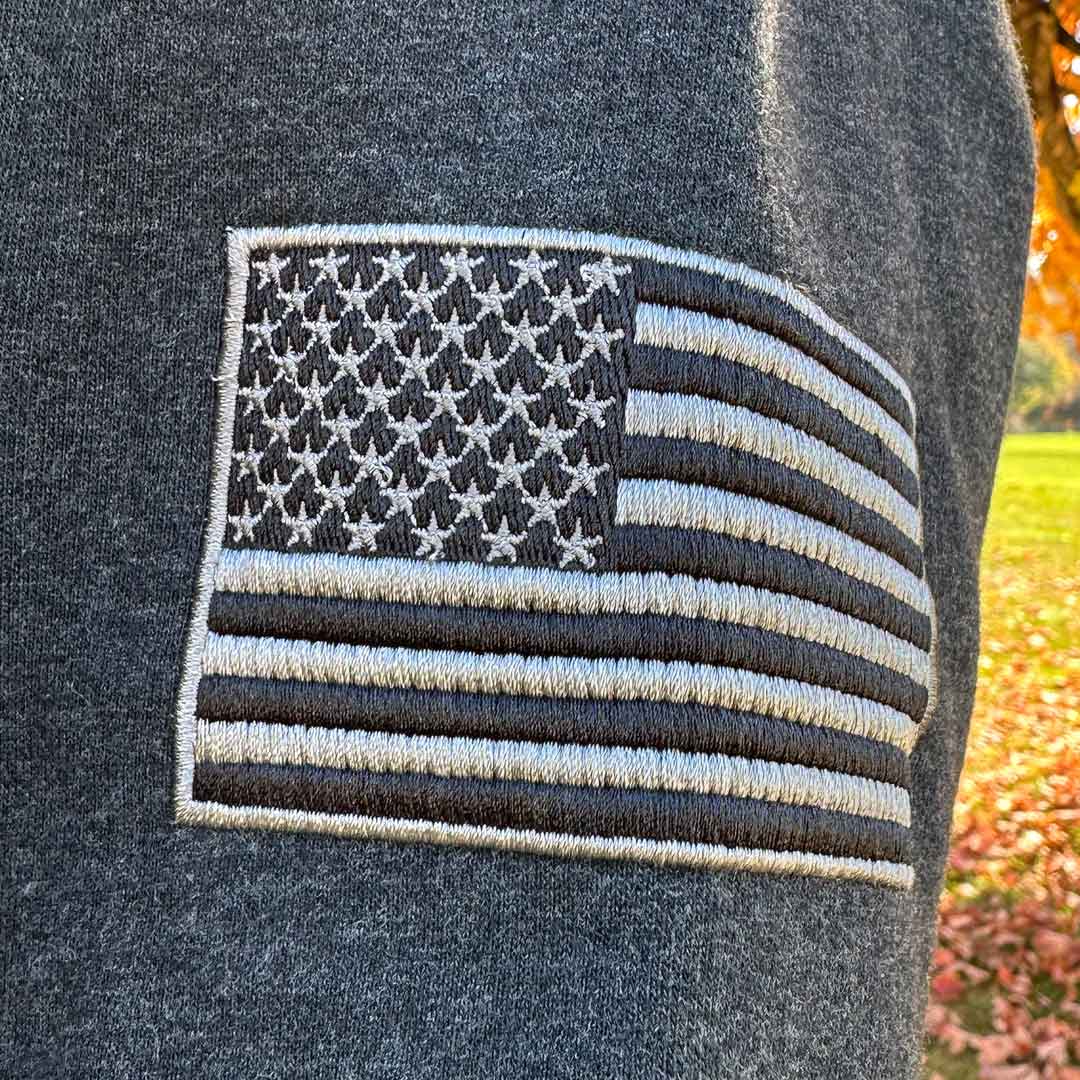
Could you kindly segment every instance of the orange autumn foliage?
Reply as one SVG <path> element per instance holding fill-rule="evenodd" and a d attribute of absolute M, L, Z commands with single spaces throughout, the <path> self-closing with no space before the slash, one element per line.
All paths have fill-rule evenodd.
<path fill-rule="evenodd" d="M 1021 335 L 1031 339 L 1044 339 L 1063 334 L 1075 336 L 1080 324 L 1080 177 L 1080 146 L 1076 140 L 1080 129 L 1080 47 L 1075 36 L 1080 30 L 1080 0 L 1012 0 L 1012 14 L 1025 66 L 1038 146 L 1039 172 L 1028 265 L 1028 276 Z"/>

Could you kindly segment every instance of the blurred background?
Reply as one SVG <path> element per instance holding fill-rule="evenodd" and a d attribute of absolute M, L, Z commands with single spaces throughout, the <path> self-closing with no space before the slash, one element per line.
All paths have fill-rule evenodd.
<path fill-rule="evenodd" d="M 1080 0 L 1012 0 L 1010 7 L 1027 68 L 1040 162 L 1015 382 L 982 557 L 982 643 L 971 735 L 958 801 L 931 982 L 926 1076 L 944 1080 L 1080 1080 Z"/>

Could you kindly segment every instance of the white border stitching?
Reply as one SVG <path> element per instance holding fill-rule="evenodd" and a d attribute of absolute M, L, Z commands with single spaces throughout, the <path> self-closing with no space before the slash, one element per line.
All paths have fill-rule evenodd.
<path fill-rule="evenodd" d="M 678 841 L 659 841 L 641 838 L 592 837 L 485 826 L 448 824 L 411 820 L 233 806 L 203 802 L 200 824 L 217 828 L 252 828 L 290 832 L 308 832 L 345 838 L 413 843 L 419 842 L 562 857 L 637 861 L 692 870 L 726 870 L 822 877 L 884 885 L 906 891 L 914 886 L 914 867 L 899 863 L 801 852 L 735 848 Z"/>
<path fill-rule="evenodd" d="M 191 613 L 185 647 L 182 678 L 177 700 L 176 727 L 176 769 L 174 799 L 175 820 L 182 824 L 196 824 L 201 819 L 192 796 L 194 769 L 194 727 L 202 658 L 208 631 L 208 612 L 227 522 L 227 499 L 239 363 L 242 350 L 250 249 L 249 238 L 231 229 L 227 235 L 227 281 L 222 348 L 215 377 L 209 510 L 203 532 L 203 546 L 195 600 Z"/>

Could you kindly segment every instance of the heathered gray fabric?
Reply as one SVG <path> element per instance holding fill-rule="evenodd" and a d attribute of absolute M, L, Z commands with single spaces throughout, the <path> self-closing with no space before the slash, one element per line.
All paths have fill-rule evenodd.
<path fill-rule="evenodd" d="M 0 1072 L 27 1077 L 203 1076 L 208 1077 L 910 1077 L 916 1074 L 928 949 L 974 680 L 977 639 L 976 561 L 1006 399 L 1020 298 L 1032 172 L 1029 128 L 1005 17 L 997 0 L 941 4 L 750 0 L 721 4 L 387 3 L 358 6 L 300 1 L 284 6 L 13 3 L 0 13 L 0 404 L 2 408 L 2 781 L 5 858 Z M 225 226 L 390 220 L 516 224 L 625 233 L 735 259 L 793 280 L 909 376 L 919 406 L 929 570 L 941 618 L 941 702 L 915 757 L 916 893 L 859 885 L 294 836 L 178 829 L 170 822 L 172 710 L 207 498 L 211 376 L 220 337 Z"/>

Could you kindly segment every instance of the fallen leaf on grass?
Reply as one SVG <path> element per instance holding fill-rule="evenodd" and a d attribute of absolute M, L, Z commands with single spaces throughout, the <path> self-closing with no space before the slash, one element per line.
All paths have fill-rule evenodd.
<path fill-rule="evenodd" d="M 985 1036 L 977 1040 L 980 1066 L 993 1066 L 1007 1063 L 1012 1058 L 1018 1058 L 1026 1056 L 1024 1050 L 1017 1047 L 1015 1039 L 1010 1035 L 1004 1034 Z"/>

